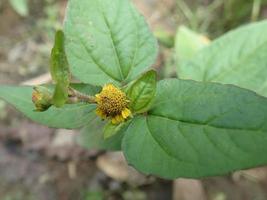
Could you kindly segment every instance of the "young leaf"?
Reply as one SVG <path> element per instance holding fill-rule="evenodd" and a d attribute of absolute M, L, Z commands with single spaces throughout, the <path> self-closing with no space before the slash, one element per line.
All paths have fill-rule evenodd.
<path fill-rule="evenodd" d="M 95 117 L 95 112 L 94 114 L 95 106 L 96 105 L 80 103 L 77 104 L 65 105 L 61 108 L 57 108 L 53 107 L 49 108 L 46 112 L 42 112 L 42 113 L 34 111 L 35 109 L 34 105 L 32 102 L 32 97 L 33 87 L 27 86 L 16 87 L 14 86 L 0 86 L 0 97 L 12 105 L 21 112 L 34 121 L 38 122 L 38 123 L 46 125 L 50 127 L 71 129 L 80 127 L 88 123 L 91 119 Z M 92 89 L 92 86 L 79 84 L 77 85 L 73 85 L 74 88 L 79 89 L 81 88 L 84 92 L 88 91 L 87 92 L 92 95 L 96 93 L 90 93 L 97 89 Z"/>
<path fill-rule="evenodd" d="M 206 48 L 197 53 L 197 55 L 187 62 L 185 62 L 178 66 L 178 73 L 180 78 L 187 79 L 191 79 L 199 81 L 212 82 L 216 82 L 232 84 L 255 91 L 259 94 L 267 96 L 267 53 L 267 21 L 260 22 L 251 24 L 232 31 L 216 40 Z"/>
<path fill-rule="evenodd" d="M 189 59 L 193 57 L 199 50 L 208 45 L 209 45 L 210 41 L 207 37 L 204 36 L 194 32 L 186 27 L 181 25 L 177 31 L 177 32 L 175 40 L 175 51 L 178 62 L 181 62 Z"/>
<path fill-rule="evenodd" d="M 78 142 L 84 147 L 89 149 L 110 150 L 116 151 L 117 150 L 121 150 L 121 141 L 123 136 L 124 130 L 124 128 L 112 137 L 105 139 L 104 140 L 103 131 L 106 122 L 101 120 L 99 117 L 96 117 L 87 124 L 81 131 Z"/>
<path fill-rule="evenodd" d="M 128 90 L 127 88 L 127 97 L 129 98 L 130 102 L 130 107 L 133 112 L 138 113 L 146 112 L 151 104 L 154 98 L 156 91 L 156 81 L 157 75 L 155 71 L 154 70 L 150 70 L 144 74 L 138 79 L 133 83 L 130 86 Z"/>
<path fill-rule="evenodd" d="M 187 177 L 196 178 L 209 176 L 222 175 L 233 171 L 267 164 L 267 159 L 266 155 L 267 147 L 267 99 L 247 90 L 239 88 L 234 86 L 211 83 L 200 83 L 192 81 L 184 81 L 175 79 L 162 81 L 158 85 L 157 93 L 154 106 L 149 112 L 147 116 L 141 116 L 134 118 L 127 130 L 123 139 L 122 148 L 129 163 L 141 171 L 147 174 L 154 174 L 166 178 Z"/>
<path fill-rule="evenodd" d="M 70 76 L 68 62 L 65 54 L 64 45 L 64 33 L 61 31 L 57 31 L 56 34 L 55 39 L 55 43 L 51 53 L 51 55 L 50 72 L 53 80 L 56 84 L 54 93 L 53 98 L 53 103 L 56 107 L 60 107 L 63 106 L 66 102 L 68 98 L 68 89 L 70 82 Z"/>
<path fill-rule="evenodd" d="M 130 121 L 128 119 L 128 121 L 118 124 L 114 124 L 110 122 L 105 125 L 104 128 L 103 132 L 104 138 L 105 140 L 117 134 L 123 129 L 127 128 L 128 124 L 129 126 Z"/>
<path fill-rule="evenodd" d="M 72 72 L 77 78 L 86 83 L 90 83 L 94 85 L 103 85 L 110 82 L 117 84 L 121 82 L 129 82 L 137 77 L 153 63 L 157 54 L 157 44 L 144 19 L 136 10 L 128 0 L 95 0 L 71 0 L 68 5 L 67 16 L 65 21 L 64 30 L 66 37 L 66 51 Z"/>

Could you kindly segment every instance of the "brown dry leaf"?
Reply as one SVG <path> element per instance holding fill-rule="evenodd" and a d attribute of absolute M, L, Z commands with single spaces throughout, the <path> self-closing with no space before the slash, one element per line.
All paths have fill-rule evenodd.
<path fill-rule="evenodd" d="M 146 184 L 148 184 L 154 181 L 154 179 L 150 177 L 150 178 L 143 175 L 128 165 L 122 153 L 120 152 L 110 152 L 98 157 L 97 162 L 97 166 L 108 176 L 118 181 L 125 182 L 126 182 L 131 185 L 138 186 Z"/>
<path fill-rule="evenodd" d="M 258 167 L 260 168 L 256 168 L 247 170 L 238 171 L 233 174 L 232 177 L 235 182 L 241 181 L 243 177 L 244 178 L 250 181 L 257 182 L 263 182 L 267 180 L 267 167 Z"/>

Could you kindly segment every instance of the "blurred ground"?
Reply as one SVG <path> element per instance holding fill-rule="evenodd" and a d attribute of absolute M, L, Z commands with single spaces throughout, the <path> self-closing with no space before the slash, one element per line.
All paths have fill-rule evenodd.
<path fill-rule="evenodd" d="M 79 131 L 55 130 L 34 123 L 26 119 L 11 107 L 0 101 L 0 200 L 96 200 L 100 199 L 115 200 L 123 199 L 128 200 L 218 200 L 267 200 L 267 168 L 254 169 L 235 173 L 229 176 L 209 178 L 201 180 L 180 179 L 173 181 L 164 180 L 153 177 L 146 177 L 140 174 L 133 169 L 128 167 L 120 153 L 107 153 L 83 149 L 74 143 Z M 7 0 L 0 0 L 0 84 L 18 84 L 48 72 L 49 56 L 55 29 L 61 26 L 65 8 L 66 1 L 40 0 L 29 0 L 29 14 L 22 18 L 10 5 Z M 230 29 L 250 20 L 256 20 L 260 18 L 264 18 L 267 12 L 265 6 L 257 16 L 247 15 L 246 8 L 251 9 L 251 5 L 246 2 L 237 7 L 244 10 L 239 16 L 232 14 L 232 7 L 228 8 L 227 17 L 221 7 L 223 1 L 213 1 L 205 0 L 195 3 L 196 1 L 185 1 L 165 0 L 134 0 L 137 6 L 145 16 L 153 30 L 160 29 L 166 30 L 170 35 L 174 35 L 178 25 L 184 23 L 192 28 L 208 35 L 213 38 Z M 160 47 L 160 55 L 155 66 L 161 73 L 167 64 L 172 67 L 170 63 L 172 50 L 164 47 Z M 194 9 L 195 16 L 187 10 L 186 5 L 190 5 Z M 233 7 L 241 0 L 229 1 Z M 44 81 L 37 77 L 36 83 Z M 220 18 L 220 14 L 224 16 Z"/>

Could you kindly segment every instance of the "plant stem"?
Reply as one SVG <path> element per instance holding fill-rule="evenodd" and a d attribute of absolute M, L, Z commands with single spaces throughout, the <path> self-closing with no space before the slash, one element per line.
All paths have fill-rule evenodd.
<path fill-rule="evenodd" d="M 253 3 L 252 11 L 251 16 L 251 21 L 257 21 L 257 20 L 259 16 L 261 5 L 261 0 L 254 0 Z"/>
<path fill-rule="evenodd" d="M 198 21 L 196 15 L 194 13 L 186 3 L 182 0 L 177 0 L 176 2 L 178 7 L 181 11 L 185 17 L 188 21 L 190 25 L 193 30 L 197 30 L 198 25 Z"/>
<path fill-rule="evenodd" d="M 84 94 L 78 91 L 73 88 L 69 87 L 69 90 L 70 102 L 78 102 L 76 101 L 80 102 L 95 103 L 96 103 L 95 98 L 95 97 Z"/>

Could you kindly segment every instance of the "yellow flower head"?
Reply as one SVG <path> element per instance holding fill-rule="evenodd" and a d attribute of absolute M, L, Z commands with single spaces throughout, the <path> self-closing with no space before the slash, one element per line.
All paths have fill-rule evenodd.
<path fill-rule="evenodd" d="M 100 93 L 95 95 L 95 99 L 97 104 L 96 114 L 102 118 L 103 119 L 105 119 L 110 118 L 113 124 L 117 124 L 122 122 L 130 116 L 131 116 L 131 112 L 128 107 L 129 102 L 125 93 L 113 85 L 112 84 L 108 84 L 103 87 L 101 92 Z"/>

